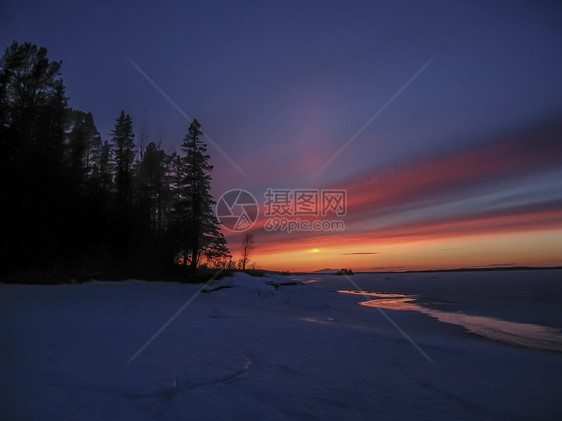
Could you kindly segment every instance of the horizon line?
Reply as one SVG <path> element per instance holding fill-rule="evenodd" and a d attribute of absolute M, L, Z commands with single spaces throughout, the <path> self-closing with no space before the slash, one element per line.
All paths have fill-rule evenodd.
<path fill-rule="evenodd" d="M 530 270 L 562 270 L 562 265 L 552 266 L 533 266 L 520 265 L 516 266 L 487 266 L 467 267 L 432 269 L 392 270 L 375 270 L 371 271 L 365 270 L 352 271 L 356 274 L 367 274 L 410 273 L 446 272 L 457 272 L 480 271 L 503 271 Z M 291 274 L 300 274 L 335 275 L 335 271 L 334 273 L 321 272 L 325 270 L 330 270 L 337 271 L 341 269 L 338 269 L 327 268 L 314 271 L 295 271 L 295 272 L 279 270 L 259 269 L 254 270 L 264 272 L 276 274 L 277 273 L 288 272 Z"/>

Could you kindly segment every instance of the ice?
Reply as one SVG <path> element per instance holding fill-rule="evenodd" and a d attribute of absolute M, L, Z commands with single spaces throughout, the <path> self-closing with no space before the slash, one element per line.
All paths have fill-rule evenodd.
<path fill-rule="evenodd" d="M 1 390 L 0 419 L 119 420 L 250 419 L 554 419 L 562 414 L 559 397 L 562 386 L 562 355 L 513 347 L 464 333 L 463 329 L 416 312 L 386 310 L 388 315 L 436 362 L 432 365 L 374 309 L 357 305 L 359 296 L 327 290 L 311 284 L 286 285 L 291 278 L 273 275 L 257 278 L 239 273 L 206 286 L 210 293 L 198 293 L 203 285 L 134 281 L 48 286 L 0 285 Z M 187 302 L 195 296 L 190 305 L 129 364 L 125 363 Z"/>

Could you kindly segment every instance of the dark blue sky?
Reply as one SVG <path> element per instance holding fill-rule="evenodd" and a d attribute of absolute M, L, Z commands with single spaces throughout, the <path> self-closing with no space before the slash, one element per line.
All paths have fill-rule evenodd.
<path fill-rule="evenodd" d="M 1 43 L 4 48 L 13 40 L 27 40 L 47 47 L 52 59 L 63 59 L 63 75 L 72 107 L 93 112 L 99 129 L 106 138 L 121 107 L 133 116 L 138 134 L 144 125 L 150 138 L 160 138 L 169 148 L 179 143 L 187 127 L 186 121 L 138 73 L 125 58 L 130 55 L 189 115 L 197 117 L 211 136 L 236 159 L 244 161 L 238 149 L 277 145 L 319 155 L 343 143 L 430 58 L 436 56 L 432 64 L 357 141 L 356 148 L 363 151 L 376 148 L 376 156 L 370 155 L 368 160 L 421 153 L 444 143 L 468 141 L 552 116 L 562 109 L 561 5 L 556 2 L 477 1 L 473 2 L 328 1 L 266 2 L 139 2 L 3 1 L 1 8 Z"/>
<path fill-rule="evenodd" d="M 50 59 L 63 60 L 62 74 L 72 107 L 92 112 L 98 129 L 106 139 L 121 108 L 132 115 L 138 138 L 144 126 L 147 140 L 161 140 L 167 151 L 178 147 L 190 123 L 127 61 L 129 56 L 189 115 L 198 119 L 207 132 L 255 183 L 251 184 L 212 146 L 208 146 L 215 165 L 214 188 L 216 195 L 230 188 L 245 187 L 259 194 L 264 188 L 340 184 L 390 169 L 400 175 L 403 168 L 462 154 L 500 141 L 509 142 L 509 136 L 532 138 L 532 131 L 562 117 L 562 3 L 554 1 L 274 1 L 178 2 L 134 1 L 129 2 L 7 1 L 0 4 L 0 44 L 4 49 L 13 41 L 29 41 L 48 48 Z M 522 182 L 523 173 L 501 182 L 496 194 L 520 188 L 527 193 L 537 182 L 551 193 L 559 187 L 551 173 L 560 171 L 559 161 L 545 168 L 545 174 Z M 432 63 L 334 160 L 318 179 L 311 181 L 313 174 L 420 69 L 430 59 Z M 476 198 L 473 206 L 483 206 Z"/>

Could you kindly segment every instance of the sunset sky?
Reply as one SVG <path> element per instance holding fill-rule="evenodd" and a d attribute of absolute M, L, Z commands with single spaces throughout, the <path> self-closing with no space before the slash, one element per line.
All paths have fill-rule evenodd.
<path fill-rule="evenodd" d="M 27 41 L 47 47 L 51 60 L 63 60 L 62 75 L 71 107 L 92 112 L 103 138 L 107 139 L 121 108 L 133 117 L 137 139 L 143 131 L 147 140 L 160 142 L 167 152 L 178 148 L 190 124 L 186 116 L 198 119 L 211 142 L 208 148 L 213 164 L 213 194 L 217 199 L 230 188 L 250 191 L 261 207 L 254 230 L 256 248 L 251 259 L 261 268 L 296 271 L 350 266 L 354 270 L 400 270 L 483 266 L 562 265 L 562 3 L 555 1 L 427 1 L 236 1 L 130 2 L 10 1 L 0 2 L 0 46 Z M 267 189 L 330 189 L 347 191 L 346 214 L 337 218 L 345 223 L 344 232 L 265 232 L 264 195 Z M 243 233 L 225 232 L 232 252 L 237 257 Z"/>

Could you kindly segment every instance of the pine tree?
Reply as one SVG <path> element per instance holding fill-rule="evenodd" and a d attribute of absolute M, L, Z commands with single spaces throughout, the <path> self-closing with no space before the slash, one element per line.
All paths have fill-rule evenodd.
<path fill-rule="evenodd" d="M 141 154 L 141 160 L 138 166 L 138 172 L 137 176 L 138 182 L 139 203 L 142 213 L 147 221 L 150 228 L 155 231 L 163 232 L 164 222 L 165 202 L 167 198 L 166 173 L 167 169 L 165 152 L 154 142 L 150 142 Z"/>
<path fill-rule="evenodd" d="M 99 155 L 99 149 L 101 141 L 100 134 L 95 126 L 92 114 L 72 109 L 67 110 L 69 123 L 69 130 L 67 136 L 67 160 L 69 164 L 72 175 L 81 188 L 85 188 L 87 183 L 93 180 L 98 181 L 99 177 L 99 167 L 98 163 Z"/>
<path fill-rule="evenodd" d="M 47 58 L 47 50 L 28 43 L 21 44 L 14 42 L 4 53 L 0 62 L 0 153 L 0 185 L 5 203 L 9 204 L 5 209 L 0 235 L 5 246 L 0 250 L 0 254 L 14 264 L 19 260 L 28 264 L 34 261 L 45 263 L 51 261 L 64 243 L 61 239 L 67 232 L 64 221 L 67 210 L 64 205 L 71 199 L 64 185 L 68 177 L 65 172 L 64 141 L 66 98 L 62 81 L 59 77 L 61 62 L 51 61 Z"/>
<path fill-rule="evenodd" d="M 200 138 L 202 134 L 201 127 L 197 120 L 193 120 L 190 126 L 182 144 L 182 150 L 184 154 L 181 158 L 179 171 L 181 175 L 178 187 L 178 202 L 176 211 L 180 224 L 185 224 L 185 230 L 181 233 L 180 238 L 182 249 L 181 253 L 185 264 L 189 263 L 191 270 L 196 271 L 201 255 L 205 256 L 210 259 L 226 258 L 229 254 L 224 237 L 219 228 L 219 224 L 211 208 L 215 203 L 210 193 L 211 172 L 213 168 L 209 163 L 210 156 L 207 154 L 206 145 Z"/>
<path fill-rule="evenodd" d="M 109 192 L 112 181 L 111 149 L 110 143 L 106 140 L 102 142 L 100 137 L 95 154 L 97 163 L 97 173 L 99 177 L 99 186 L 101 191 L 105 192 Z"/>
<path fill-rule="evenodd" d="M 114 179 L 116 187 L 117 209 L 122 216 L 126 214 L 132 203 L 132 190 L 133 172 L 135 152 L 134 135 L 132 125 L 132 118 L 122 110 L 120 115 L 117 119 L 112 133 L 114 168 Z"/>

